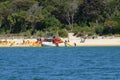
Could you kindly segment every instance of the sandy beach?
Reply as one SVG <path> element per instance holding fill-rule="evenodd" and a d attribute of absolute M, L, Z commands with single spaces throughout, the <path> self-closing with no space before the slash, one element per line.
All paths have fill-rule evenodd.
<path fill-rule="evenodd" d="M 68 41 L 71 41 L 67 43 L 70 44 L 72 46 L 74 46 L 74 43 L 76 43 L 76 46 L 120 46 L 120 38 L 114 38 L 112 39 L 86 39 L 85 42 L 81 43 L 80 40 L 76 40 L 78 39 L 74 40 L 74 39 Z"/>
<path fill-rule="evenodd" d="M 120 46 L 120 37 L 112 37 L 114 38 L 109 37 L 101 38 L 101 37 L 93 39 L 85 39 L 84 42 L 81 42 L 82 38 L 74 36 L 73 37 L 73 33 L 69 33 L 69 37 L 67 38 L 62 38 L 63 42 L 63 43 L 60 43 L 59 46 L 61 47 L 65 46 L 65 43 L 64 42 L 67 41 L 67 45 L 68 47 L 75 46 L 76 43 L 76 46 Z M 38 39 L 21 39 L 23 38 L 19 39 L 15 38 L 16 39 L 0 39 L 0 47 L 41 47 L 41 44 L 37 43 L 36 44 L 37 40 Z"/>
<path fill-rule="evenodd" d="M 74 46 L 75 46 L 74 43 L 76 43 L 76 46 L 120 46 L 120 38 L 114 38 L 112 39 L 86 39 L 85 42 L 81 43 L 81 40 L 79 39 L 69 39 L 69 42 L 67 42 L 68 46 L 71 46 L 69 47 Z M 25 39 L 26 43 L 27 44 L 23 44 L 23 39 L 8 39 L 6 44 L 6 42 L 4 42 L 0 43 L 0 47 L 41 47 L 41 45 L 35 45 L 36 39 Z M 59 46 L 65 46 L 65 44 L 64 43 L 60 43 Z M 67 40 L 68 39 L 63 39 L 63 41 Z M 28 43 L 26 42 L 29 41 Z"/>
<path fill-rule="evenodd" d="M 79 37 L 73 36 L 73 33 L 69 33 L 69 38 L 64 38 L 64 42 L 65 40 L 68 41 L 68 43 L 70 46 L 75 46 L 74 43 L 76 43 L 76 46 L 120 46 L 120 37 L 105 37 L 106 38 L 99 37 L 94 39 L 85 39 L 85 41 L 84 42 L 81 42 L 82 38 Z M 68 40 L 69 40 L 69 41 Z M 62 45 L 62 44 L 61 44 Z"/>

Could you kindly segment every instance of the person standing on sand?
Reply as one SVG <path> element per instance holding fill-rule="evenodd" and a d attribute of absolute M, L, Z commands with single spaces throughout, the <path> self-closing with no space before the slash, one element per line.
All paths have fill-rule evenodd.
<path fill-rule="evenodd" d="M 68 38 L 68 42 L 71 42 L 69 40 Z"/>
<path fill-rule="evenodd" d="M 65 47 L 67 47 L 67 41 L 65 39 L 64 45 L 65 43 Z"/>
<path fill-rule="evenodd" d="M 74 45 L 75 46 L 77 46 L 75 42 Z"/>

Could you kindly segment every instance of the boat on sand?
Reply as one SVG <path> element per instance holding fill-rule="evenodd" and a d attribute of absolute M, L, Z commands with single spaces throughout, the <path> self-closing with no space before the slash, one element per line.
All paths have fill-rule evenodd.
<path fill-rule="evenodd" d="M 51 46 L 51 47 L 55 46 L 59 46 L 59 44 L 63 42 L 60 38 L 52 37 L 54 38 L 40 38 L 39 40 L 42 46 Z"/>

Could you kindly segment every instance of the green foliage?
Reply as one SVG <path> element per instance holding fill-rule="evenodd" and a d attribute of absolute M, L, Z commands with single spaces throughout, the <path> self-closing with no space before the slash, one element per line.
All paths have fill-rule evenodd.
<path fill-rule="evenodd" d="M 42 31 L 37 31 L 35 35 L 39 37 L 43 37 L 45 33 Z"/>
<path fill-rule="evenodd" d="M 5 35 L 5 33 L 4 29 L 0 29 L 0 35 Z"/>
<path fill-rule="evenodd" d="M 95 28 L 93 27 L 89 27 L 85 26 L 87 27 L 83 27 L 77 26 L 79 27 L 74 27 L 74 31 L 75 35 L 79 37 L 79 36 L 83 36 L 88 35 L 90 36 L 95 34 Z"/>
<path fill-rule="evenodd" d="M 27 10 L 36 2 L 33 0 L 14 0 L 12 1 L 13 5 L 15 5 L 17 9 L 22 10 Z"/>
<path fill-rule="evenodd" d="M 97 33 L 98 34 L 111 34 L 109 33 L 116 34 L 120 34 L 120 4 L 119 0 L 1 0 L 0 3 L 0 34 L 20 34 L 24 36 L 34 36 L 45 36 L 49 34 L 52 35 L 58 35 L 63 37 L 67 36 L 67 33 L 72 31 L 77 35 L 92 35 Z M 67 30 L 68 32 L 65 31 Z"/>
<path fill-rule="evenodd" d="M 117 21 L 107 20 L 107 21 L 105 21 L 104 26 L 105 27 L 105 33 L 113 33 L 113 34 L 119 32 L 119 31 L 116 30 L 119 30 L 120 29 L 118 26 L 119 25 Z M 117 32 L 116 31 L 117 31 Z"/>
<path fill-rule="evenodd" d="M 84 0 L 84 1 L 79 8 L 79 9 L 75 16 L 76 18 L 76 22 L 86 22 L 89 26 L 89 22 L 99 20 L 97 19 L 101 20 L 102 17 L 105 17 L 104 13 L 106 4 L 105 5 L 104 0 Z"/>
<path fill-rule="evenodd" d="M 58 31 L 59 36 L 62 37 L 68 37 L 68 32 L 64 29 L 62 29 Z"/>
<path fill-rule="evenodd" d="M 103 34 L 104 26 L 105 25 L 98 25 L 95 29 L 96 33 L 102 35 Z"/>
<path fill-rule="evenodd" d="M 26 37 L 30 37 L 31 35 L 31 31 L 29 31 L 31 30 L 27 31 L 24 33 L 22 34 Z"/>
<path fill-rule="evenodd" d="M 105 21 L 104 26 L 107 27 L 114 27 L 118 25 L 119 24 L 115 21 L 113 21 L 107 20 L 109 21 Z"/>
<path fill-rule="evenodd" d="M 53 15 L 52 17 L 48 17 L 48 18 L 44 20 L 44 26 L 49 27 L 55 27 L 53 26 L 59 27 L 61 24 L 58 19 L 56 19 Z"/>

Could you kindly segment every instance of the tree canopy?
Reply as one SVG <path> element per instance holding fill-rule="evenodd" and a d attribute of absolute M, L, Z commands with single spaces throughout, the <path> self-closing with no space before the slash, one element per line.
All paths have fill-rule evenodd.
<path fill-rule="evenodd" d="M 120 32 L 120 0 L 0 0 L 0 35 L 7 34 L 24 34 L 23 36 L 28 34 L 29 31 L 30 35 L 35 35 L 39 36 L 38 33 L 43 34 L 46 32 L 51 33 L 54 35 L 58 32 L 62 35 L 67 32 L 75 32 L 77 33 L 84 32 L 89 35 L 91 34 L 91 33 L 100 35 L 109 34 L 119 34 Z"/>

